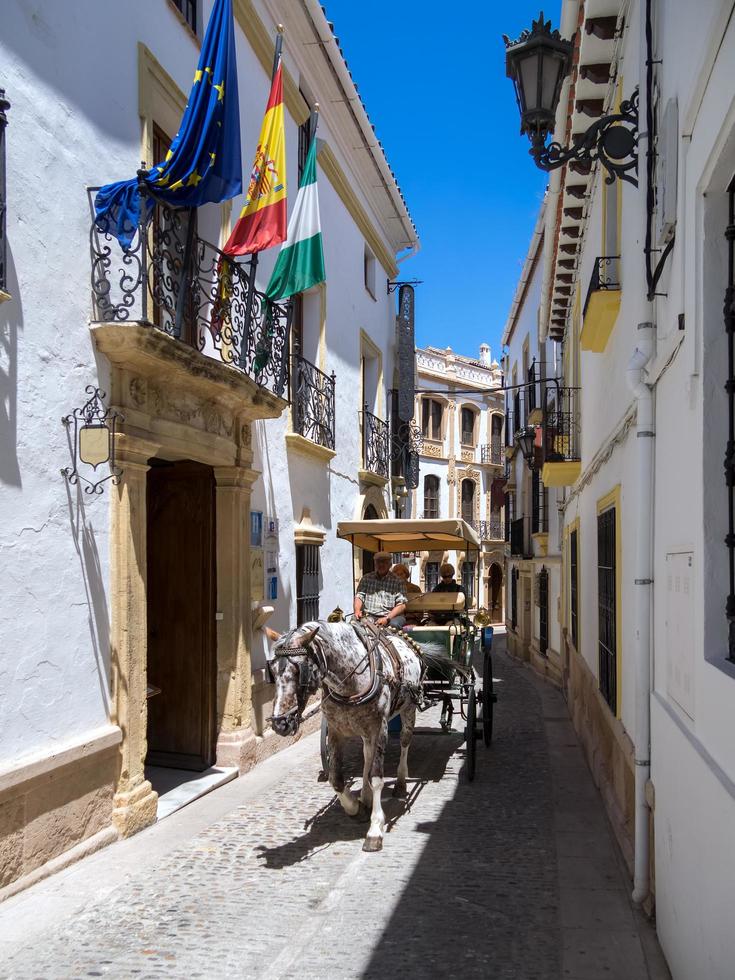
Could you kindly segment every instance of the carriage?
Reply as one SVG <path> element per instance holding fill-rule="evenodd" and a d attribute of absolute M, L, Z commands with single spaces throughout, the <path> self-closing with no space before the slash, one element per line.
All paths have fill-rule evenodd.
<path fill-rule="evenodd" d="M 471 617 L 464 592 L 430 593 L 408 600 L 407 615 L 413 619 L 425 618 L 430 621 L 411 626 L 406 635 L 421 647 L 440 647 L 452 662 L 452 667 L 429 668 L 422 682 L 423 710 L 437 704 L 442 705 L 441 724 L 445 731 L 450 731 L 456 702 L 465 723 L 466 757 L 465 775 L 470 782 L 475 775 L 476 742 L 480 737 L 488 747 L 492 738 L 493 715 L 496 698 L 493 688 L 492 665 L 492 629 L 488 627 L 489 617 L 481 608 Z M 353 570 L 357 569 L 355 548 L 372 553 L 384 551 L 400 554 L 408 552 L 455 551 L 464 553 L 466 560 L 474 555 L 476 578 L 474 594 L 479 597 L 481 544 L 473 528 L 462 519 L 388 519 L 337 523 L 337 537 L 351 542 L 353 550 Z M 483 688 L 477 691 L 473 657 L 479 646 L 483 653 Z M 326 721 L 322 722 L 322 766 L 327 769 Z"/>

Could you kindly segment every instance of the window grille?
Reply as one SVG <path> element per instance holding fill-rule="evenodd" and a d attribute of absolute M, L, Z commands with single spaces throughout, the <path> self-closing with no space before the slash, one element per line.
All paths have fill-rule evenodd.
<path fill-rule="evenodd" d="M 462 519 L 470 524 L 474 524 L 474 504 L 475 484 L 473 480 L 467 479 L 463 479 L 461 489 L 461 503 Z"/>
<path fill-rule="evenodd" d="M 466 608 L 468 608 L 474 603 L 474 592 L 475 574 L 476 562 L 464 560 L 462 567 L 462 589 L 466 598 Z"/>
<path fill-rule="evenodd" d="M 527 388 L 527 404 L 529 413 L 536 408 L 536 381 L 535 360 L 528 369 L 527 376 L 528 383 Z"/>
<path fill-rule="evenodd" d="M 515 630 L 517 625 L 517 578 L 518 574 L 516 569 L 514 567 L 511 571 L 511 629 Z"/>
<path fill-rule="evenodd" d="M 728 405 L 728 439 L 726 444 L 724 465 L 727 496 L 728 533 L 724 540 L 728 550 L 729 590 L 725 605 L 725 612 L 728 624 L 728 659 L 735 662 L 735 177 L 728 186 L 728 221 L 725 231 L 725 236 L 727 243 L 727 283 L 724 306 L 724 325 L 727 336 L 728 358 L 727 382 L 724 387 L 727 393 Z"/>
<path fill-rule="evenodd" d="M 424 480 L 424 519 L 435 519 L 439 518 L 439 496 L 440 484 L 439 477 L 432 475 L 427 475 Z"/>
<path fill-rule="evenodd" d="M 538 576 L 539 604 L 539 648 L 541 654 L 546 654 L 548 647 L 548 569 L 542 568 Z"/>
<path fill-rule="evenodd" d="M 298 149 L 297 153 L 298 173 L 298 179 L 300 183 L 306 162 L 310 142 L 311 130 L 311 115 L 299 126 L 298 133 Z M 304 93 L 300 92 L 307 102 L 309 102 Z"/>
<path fill-rule="evenodd" d="M 179 10 L 192 31 L 196 34 L 197 30 L 197 0 L 172 0 L 175 7 Z"/>
<path fill-rule="evenodd" d="M 578 558 L 577 552 L 578 546 L 578 533 L 576 530 L 570 533 L 570 625 L 572 642 L 576 650 L 578 647 L 578 570 L 577 566 Z"/>
<path fill-rule="evenodd" d="M 7 124 L 6 111 L 10 108 L 10 104 L 5 95 L 5 90 L 0 88 L 0 291 L 7 291 L 7 261 L 6 238 L 6 163 L 5 132 Z"/>
<path fill-rule="evenodd" d="M 543 485 L 538 470 L 532 470 L 532 506 L 531 523 L 532 533 L 544 533 L 548 531 L 547 494 L 547 490 Z"/>
<path fill-rule="evenodd" d="M 425 569 L 425 592 L 432 592 L 439 580 L 439 562 L 427 562 Z"/>
<path fill-rule="evenodd" d="M 297 625 L 319 619 L 319 546 L 314 544 L 297 544 L 296 549 Z"/>
<path fill-rule="evenodd" d="M 616 529 L 615 522 L 616 512 L 614 507 L 598 515 L 598 612 L 599 634 L 599 683 L 600 691 L 613 712 L 617 713 L 617 691 L 616 687 L 617 667 L 616 610 Z"/>

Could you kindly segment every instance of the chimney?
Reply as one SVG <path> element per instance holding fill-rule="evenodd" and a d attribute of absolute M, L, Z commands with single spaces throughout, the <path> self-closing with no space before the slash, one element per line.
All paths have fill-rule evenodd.
<path fill-rule="evenodd" d="M 491 353 L 490 346 L 483 342 L 480 346 L 480 360 L 482 364 L 489 367 L 491 364 Z"/>

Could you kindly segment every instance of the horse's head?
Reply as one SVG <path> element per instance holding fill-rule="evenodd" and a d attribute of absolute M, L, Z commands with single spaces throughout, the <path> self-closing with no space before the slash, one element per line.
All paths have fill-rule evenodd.
<path fill-rule="evenodd" d="M 300 726 L 302 714 L 309 696 L 317 691 L 321 679 L 315 656 L 311 646 L 320 628 L 317 624 L 315 627 L 299 634 L 293 631 L 277 638 L 272 650 L 273 656 L 270 665 L 276 688 L 271 719 L 272 728 L 278 735 L 287 736 L 295 734 Z M 273 639 L 272 631 L 268 631 L 269 639 Z"/>

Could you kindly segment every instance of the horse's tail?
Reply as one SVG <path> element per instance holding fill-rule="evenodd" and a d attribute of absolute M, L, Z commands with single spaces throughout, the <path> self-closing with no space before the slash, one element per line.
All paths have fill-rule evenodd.
<path fill-rule="evenodd" d="M 416 646 L 415 651 L 426 669 L 438 674 L 443 678 L 449 681 L 453 679 L 455 673 L 459 673 L 465 680 L 470 680 L 472 675 L 472 669 L 446 655 L 443 644 L 437 643 L 427 643 Z"/>

